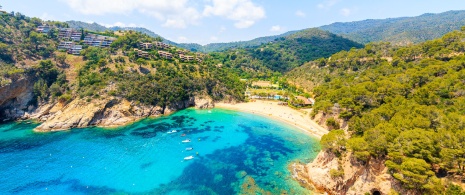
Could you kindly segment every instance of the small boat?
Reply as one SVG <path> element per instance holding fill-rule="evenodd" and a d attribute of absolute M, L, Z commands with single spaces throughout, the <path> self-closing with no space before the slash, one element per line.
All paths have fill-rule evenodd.
<path fill-rule="evenodd" d="M 182 142 L 184 143 L 188 143 L 192 141 L 189 139 L 184 140 Z"/>
<path fill-rule="evenodd" d="M 183 137 L 187 135 L 185 134 L 180 135 Z"/>
<path fill-rule="evenodd" d="M 178 131 L 175 130 L 170 131 L 166 132 L 169 134 L 176 133 Z"/>
<path fill-rule="evenodd" d="M 189 147 L 185 149 L 185 150 L 189 151 L 194 149 L 191 147 Z"/>
<path fill-rule="evenodd" d="M 185 160 L 191 160 L 195 157 L 193 156 L 188 156 L 183 159 Z"/>
<path fill-rule="evenodd" d="M 209 109 L 208 112 L 208 113 L 212 113 Z"/>

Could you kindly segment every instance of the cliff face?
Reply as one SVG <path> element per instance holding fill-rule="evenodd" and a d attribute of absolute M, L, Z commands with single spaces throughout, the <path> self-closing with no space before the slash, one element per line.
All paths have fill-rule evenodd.
<path fill-rule="evenodd" d="M 371 159 L 367 164 L 362 164 L 358 162 L 349 154 L 338 159 L 334 154 L 322 151 L 312 163 L 305 165 L 301 164 L 293 166 L 294 175 L 301 184 L 301 185 L 316 191 L 336 195 L 355 195 L 368 193 L 371 194 L 381 194 L 386 195 L 392 192 L 397 192 L 403 194 L 414 194 L 413 192 L 409 192 L 402 189 L 398 181 L 393 178 L 388 172 L 388 168 L 384 165 L 384 161 L 375 159 Z M 343 171 L 343 175 L 331 175 L 331 170 L 335 171 L 336 170 Z"/>
<path fill-rule="evenodd" d="M 66 105 L 61 105 L 60 103 L 56 103 L 43 106 L 33 115 L 31 117 L 44 122 L 34 130 L 39 132 L 64 130 L 72 128 L 81 128 L 91 126 L 109 127 L 125 125 L 143 118 L 159 116 L 165 114 L 169 114 L 175 111 L 192 106 L 196 106 L 198 108 L 212 108 L 214 105 L 210 98 L 199 97 L 191 97 L 188 101 L 176 102 L 167 107 L 149 106 L 138 105 L 121 98 L 107 98 L 92 100 L 90 103 L 82 99 L 76 99 Z"/>
<path fill-rule="evenodd" d="M 32 78 L 26 77 L 13 81 L 12 83 L 2 87 L 0 87 L 0 119 L 5 120 L 12 120 L 23 117 L 33 111 L 34 107 L 28 105 L 33 98 L 33 85 Z"/>

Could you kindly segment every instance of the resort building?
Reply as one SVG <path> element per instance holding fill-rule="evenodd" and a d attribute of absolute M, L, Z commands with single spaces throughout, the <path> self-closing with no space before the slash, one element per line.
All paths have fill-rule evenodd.
<path fill-rule="evenodd" d="M 74 44 L 73 42 L 69 41 L 63 41 L 58 45 L 58 49 L 61 50 L 69 50 Z"/>
<path fill-rule="evenodd" d="M 140 43 L 139 46 L 140 49 L 147 50 L 151 50 L 153 48 L 153 44 L 151 43 Z"/>
<path fill-rule="evenodd" d="M 79 31 L 72 31 L 71 35 L 70 39 L 71 37 L 71 40 L 78 42 L 81 40 L 82 33 Z"/>
<path fill-rule="evenodd" d="M 170 45 L 162 42 L 155 42 L 153 43 L 157 48 L 164 49 L 169 49 L 170 47 Z"/>
<path fill-rule="evenodd" d="M 46 25 L 37 26 L 39 27 L 35 30 L 40 33 L 47 34 L 49 31 L 50 33 L 50 31 L 52 27 L 46 24 Z"/>
<path fill-rule="evenodd" d="M 167 59 L 172 59 L 172 57 L 173 57 L 171 53 L 163 51 L 158 51 L 158 53 L 160 56 L 161 57 Z"/>
<path fill-rule="evenodd" d="M 136 53 L 138 57 L 145 58 L 149 58 L 149 53 L 148 52 L 137 49 L 134 49 L 134 50 Z"/>
<path fill-rule="evenodd" d="M 82 50 L 82 45 L 72 45 L 74 46 L 70 46 L 72 47 L 68 49 L 68 53 L 74 55 L 80 55 L 80 53 Z"/>
<path fill-rule="evenodd" d="M 58 37 L 62 39 L 67 38 L 71 38 L 72 32 L 73 34 L 73 29 L 71 28 L 61 28 L 59 31 Z"/>
<path fill-rule="evenodd" d="M 302 96 L 296 96 L 295 98 L 296 100 L 300 100 L 300 103 L 293 103 L 296 105 L 304 106 L 313 105 L 315 102 L 315 100 L 311 98 L 307 98 Z"/>
<path fill-rule="evenodd" d="M 182 54 L 179 54 L 179 58 L 183 61 L 192 61 L 195 59 L 193 58 L 195 57 Z"/>
<path fill-rule="evenodd" d="M 90 46 L 99 47 L 109 47 L 116 39 L 117 38 L 105 36 L 93 34 L 88 34 L 84 39 L 84 43 Z"/>

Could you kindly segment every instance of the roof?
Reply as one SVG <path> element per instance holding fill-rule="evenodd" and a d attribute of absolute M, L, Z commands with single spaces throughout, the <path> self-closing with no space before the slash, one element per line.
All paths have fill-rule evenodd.
<path fill-rule="evenodd" d="M 309 105 L 313 104 L 313 101 L 312 103 L 311 98 L 306 98 L 302 96 L 296 96 L 296 99 L 302 100 L 304 103 L 304 105 Z"/>

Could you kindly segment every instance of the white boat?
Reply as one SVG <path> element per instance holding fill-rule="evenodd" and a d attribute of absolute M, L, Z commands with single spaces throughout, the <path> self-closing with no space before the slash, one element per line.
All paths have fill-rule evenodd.
<path fill-rule="evenodd" d="M 191 147 L 189 147 L 185 149 L 185 150 L 189 151 L 194 149 Z"/>
<path fill-rule="evenodd" d="M 183 159 L 185 160 L 191 160 L 195 157 L 193 156 L 188 156 Z"/>
<path fill-rule="evenodd" d="M 184 143 L 188 143 L 192 141 L 189 139 L 184 140 L 182 142 Z"/>
<path fill-rule="evenodd" d="M 176 133 L 178 131 L 175 130 L 170 131 L 166 132 L 169 134 Z"/>

